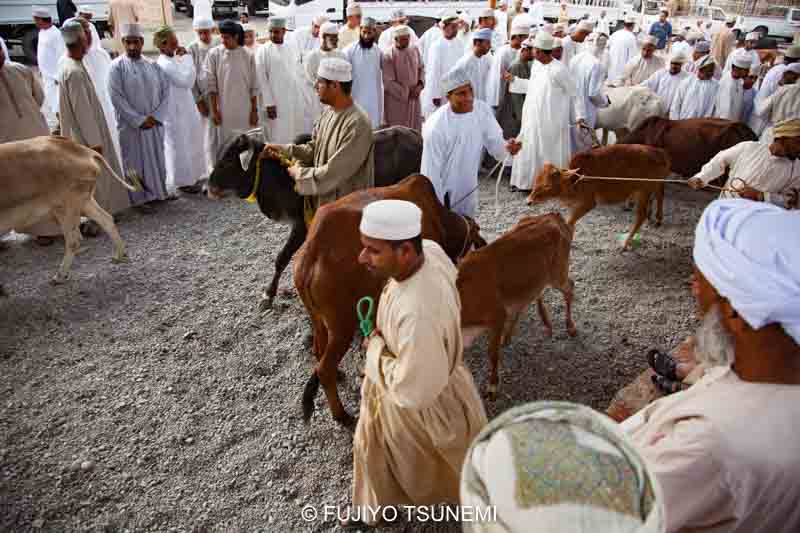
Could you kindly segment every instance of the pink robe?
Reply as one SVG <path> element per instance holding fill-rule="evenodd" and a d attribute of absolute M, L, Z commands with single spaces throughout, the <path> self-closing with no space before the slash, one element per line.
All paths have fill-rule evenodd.
<path fill-rule="evenodd" d="M 384 112 L 385 122 L 390 126 L 401 125 L 417 130 L 421 130 L 422 116 L 419 96 L 424 84 L 424 74 L 420 51 L 414 45 L 404 49 L 399 49 L 395 46 L 390 51 L 383 54 L 381 65 L 384 89 Z"/>

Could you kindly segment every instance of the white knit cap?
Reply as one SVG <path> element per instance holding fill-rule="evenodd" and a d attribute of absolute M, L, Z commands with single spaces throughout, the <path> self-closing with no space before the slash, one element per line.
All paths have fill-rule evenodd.
<path fill-rule="evenodd" d="M 530 26 L 526 24 L 521 24 L 516 22 L 516 20 L 512 22 L 510 34 L 511 37 L 521 35 L 530 35 Z"/>
<path fill-rule="evenodd" d="M 326 22 L 321 25 L 320 30 L 320 35 L 338 35 L 338 27 L 336 23 L 330 22 Z"/>
<path fill-rule="evenodd" d="M 416 204 L 403 200 L 380 200 L 371 203 L 364 207 L 360 224 L 360 232 L 367 237 L 383 240 L 394 241 L 400 241 L 414 238 L 421 235 L 422 227 L 422 211 Z"/>
<path fill-rule="evenodd" d="M 551 34 L 547 33 L 543 31 L 539 31 L 534 40 L 534 48 L 547 51 L 555 49 L 555 44 L 554 39 Z"/>
<path fill-rule="evenodd" d="M 630 15 L 627 15 L 624 22 L 626 23 L 624 24 L 635 24 L 637 21 L 636 16 L 632 14 L 628 14 Z"/>
<path fill-rule="evenodd" d="M 589 32 L 593 31 L 593 23 L 588 20 L 582 20 L 578 23 L 577 27 L 577 31 L 584 31 Z"/>
<path fill-rule="evenodd" d="M 658 42 L 658 40 L 655 36 L 649 35 L 642 40 L 642 46 L 646 45 L 650 45 L 657 46 Z"/>
<path fill-rule="evenodd" d="M 446 95 L 447 94 L 454 90 L 463 86 L 471 84 L 471 81 L 467 72 L 464 68 L 456 67 L 446 73 L 441 80 L 442 89 Z"/>
<path fill-rule="evenodd" d="M 493 9 L 489 8 L 484 8 L 479 11 L 477 16 L 478 18 L 495 17 L 495 13 Z"/>
<path fill-rule="evenodd" d="M 683 51 L 673 51 L 670 56 L 669 63 L 684 63 L 688 61 L 688 57 L 686 55 Z"/>
<path fill-rule="evenodd" d="M 320 26 L 325 23 L 329 21 L 329 18 L 323 15 L 318 15 L 312 19 L 312 24 L 318 26 Z"/>
<path fill-rule="evenodd" d="M 751 32 L 746 35 L 745 40 L 746 41 L 758 41 L 760 38 L 760 34 L 756 32 Z"/>
<path fill-rule="evenodd" d="M 406 17 L 404 10 L 400 9 L 395 9 L 391 14 L 391 20 L 394 21 L 399 21 L 405 19 Z"/>
<path fill-rule="evenodd" d="M 205 18 L 201 18 L 193 21 L 193 30 L 209 30 L 213 29 L 214 25 L 214 21 L 210 19 Z"/>
<path fill-rule="evenodd" d="M 32 16 L 38 18 L 53 18 L 48 8 L 40 6 L 32 6 Z"/>
<path fill-rule="evenodd" d="M 732 60 L 732 65 L 738 68 L 747 69 L 749 70 L 753 63 L 751 55 L 746 53 L 734 53 Z"/>
<path fill-rule="evenodd" d="M 268 29 L 286 29 L 287 24 L 287 20 L 282 17 L 273 17 L 275 16 L 269 18 L 268 23 Z"/>
<path fill-rule="evenodd" d="M 332 57 L 332 58 L 323 58 L 318 68 L 317 76 L 320 78 L 331 81 L 348 82 L 352 81 L 352 66 L 348 61 L 340 58 Z"/>
<path fill-rule="evenodd" d="M 70 18 L 63 23 L 60 29 L 61 34 L 65 44 L 70 45 L 78 42 L 84 33 L 83 27 L 77 18 Z"/>
<path fill-rule="evenodd" d="M 134 37 L 143 38 L 144 34 L 141 25 L 137 23 L 127 23 L 121 25 L 121 35 L 123 38 L 130 37 Z"/>
<path fill-rule="evenodd" d="M 704 56 L 698 61 L 696 66 L 698 70 L 702 69 L 711 65 L 715 65 L 716 64 L 714 59 L 712 55 L 708 55 Z"/>
<path fill-rule="evenodd" d="M 401 25 L 393 28 L 393 38 L 397 38 L 403 36 L 411 36 L 411 29 L 405 25 Z"/>
<path fill-rule="evenodd" d="M 483 40 L 492 41 L 492 30 L 488 28 L 481 28 L 472 33 L 472 40 Z"/>
<path fill-rule="evenodd" d="M 348 6 L 346 10 L 346 16 L 351 16 L 362 15 L 361 5 L 354 3 L 349 5 Z"/>

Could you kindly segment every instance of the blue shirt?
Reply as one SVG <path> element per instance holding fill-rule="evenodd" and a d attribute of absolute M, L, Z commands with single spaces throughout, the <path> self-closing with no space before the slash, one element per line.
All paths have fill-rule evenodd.
<path fill-rule="evenodd" d="M 666 46 L 667 40 L 672 33 L 672 27 L 670 22 L 666 22 L 662 23 L 658 21 L 651 25 L 650 31 L 650 35 L 655 36 L 658 40 L 657 49 L 664 49 Z"/>

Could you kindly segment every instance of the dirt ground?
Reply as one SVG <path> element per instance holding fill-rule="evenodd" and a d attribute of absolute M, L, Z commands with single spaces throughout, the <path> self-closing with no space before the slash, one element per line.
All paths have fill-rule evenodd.
<path fill-rule="evenodd" d="M 302 340 L 307 328 L 304 308 L 294 292 L 290 270 L 284 276 L 275 309 L 262 315 L 256 307 L 258 293 L 271 277 L 273 260 L 289 229 L 265 219 L 254 206 L 232 198 L 215 203 L 199 196 L 182 196 L 178 201 L 161 204 L 153 214 L 124 213 L 118 222 L 132 262 L 111 264 L 112 242 L 105 235 L 84 241 L 69 283 L 54 287 L 47 283 L 62 258 L 63 242 L 44 248 L 29 240 L 18 240 L 0 254 L 0 278 L 10 295 L 0 299 L 0 528 L 6 531 L 326 531 L 338 529 L 333 520 L 303 522 L 301 508 L 348 503 L 352 464 L 352 434 L 334 423 L 321 393 L 309 427 L 301 421 L 300 398 L 313 364 Z M 575 319 L 580 335 L 566 336 L 563 300 L 557 291 L 546 292 L 556 335 L 546 340 L 534 309 L 522 321 L 511 346 L 503 351 L 499 399 L 486 405 L 491 417 L 523 402 L 542 399 L 566 399 L 604 410 L 613 394 L 646 367 L 644 355 L 651 346 L 672 347 L 695 327 L 689 283 L 693 228 L 710 196 L 678 185 L 668 187 L 663 228 L 643 227 L 641 248 L 621 254 L 616 235 L 629 229 L 633 214 L 619 206 L 599 207 L 578 223 L 570 270 L 576 285 Z M 521 215 L 556 210 L 555 204 L 527 208 L 522 195 L 502 190 L 500 216 L 494 217 L 494 183 L 482 180 L 480 225 L 489 241 L 513 225 Z M 352 349 L 342 366 L 347 378 L 338 385 L 347 410 L 357 414 L 362 356 Z M 481 389 L 488 381 L 485 338 L 464 355 Z M 460 531 L 458 524 L 400 523 L 390 531 Z"/>

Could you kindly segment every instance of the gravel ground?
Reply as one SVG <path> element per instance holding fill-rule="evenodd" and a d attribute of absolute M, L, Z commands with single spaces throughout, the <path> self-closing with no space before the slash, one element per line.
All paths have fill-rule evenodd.
<path fill-rule="evenodd" d="M 0 300 L 0 529 L 8 531 L 138 530 L 144 531 L 324 531 L 339 529 L 332 521 L 303 522 L 302 507 L 347 504 L 351 479 L 352 435 L 334 423 L 321 393 L 310 426 L 302 423 L 299 399 L 313 364 L 302 340 L 306 330 L 305 310 L 293 290 L 290 268 L 284 276 L 275 309 L 262 316 L 257 310 L 257 296 L 272 274 L 272 262 L 289 230 L 262 217 L 255 207 L 232 198 L 213 203 L 201 197 L 183 196 L 178 201 L 161 204 L 153 214 L 124 213 L 118 224 L 131 256 L 130 264 L 111 264 L 111 241 L 105 236 L 85 240 L 68 283 L 54 288 L 47 283 L 62 258 L 62 243 L 43 248 L 28 240 L 17 240 L 0 255 L 0 275 L 10 295 Z M 556 331 L 553 339 L 545 339 L 533 308 L 521 323 L 511 346 L 503 351 L 499 399 L 487 405 L 490 417 L 525 401 L 561 398 L 605 409 L 613 394 L 645 368 L 644 354 L 650 346 L 673 346 L 694 327 L 689 284 L 693 227 L 711 196 L 668 185 L 663 228 L 643 227 L 641 248 L 621 254 L 615 235 L 628 230 L 634 214 L 617 206 L 597 208 L 578 223 L 570 272 L 576 284 L 575 319 L 580 335 L 569 339 L 563 324 L 563 300 L 557 291 L 546 292 Z M 501 216 L 494 217 L 494 184 L 483 179 L 480 223 L 487 238 L 493 239 L 527 213 L 541 213 L 558 208 L 554 203 L 528 209 L 522 195 L 503 190 Z M 352 414 L 358 413 L 360 353 L 352 350 L 341 365 L 346 377 L 339 385 L 343 403 Z M 485 338 L 464 355 L 481 388 L 488 382 Z M 458 524 L 402 523 L 390 531 L 459 531 Z"/>

